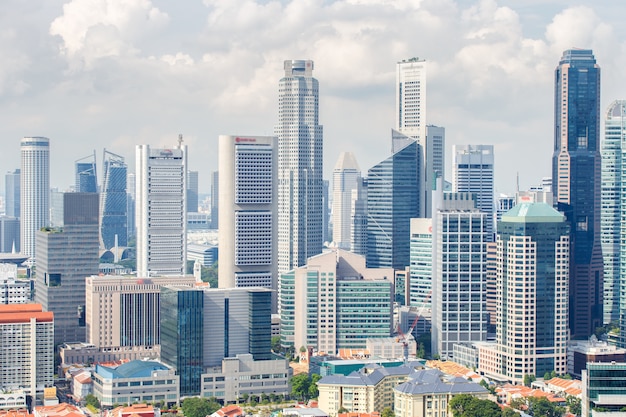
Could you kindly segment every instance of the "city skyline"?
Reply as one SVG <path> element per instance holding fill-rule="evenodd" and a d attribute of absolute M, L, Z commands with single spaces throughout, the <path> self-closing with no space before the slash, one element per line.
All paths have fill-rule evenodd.
<path fill-rule="evenodd" d="M 0 128 L 8 146 L 0 161 L 5 172 L 15 169 L 19 138 L 31 135 L 47 136 L 51 141 L 51 186 L 64 189 L 73 182 L 71 168 L 67 163 L 104 146 L 132 161 L 133 147 L 144 142 L 156 147 L 168 145 L 182 132 L 191 150 L 189 168 L 200 171 L 200 192 L 208 193 L 210 172 L 217 169 L 216 145 L 219 134 L 231 132 L 270 134 L 277 119 L 275 81 L 284 59 L 310 59 L 316 62 L 316 77 L 320 82 L 320 121 L 328 138 L 324 147 L 324 178 L 329 178 L 340 151 L 353 151 L 364 171 L 390 151 L 386 138 L 394 123 L 395 65 L 399 60 L 420 57 L 428 63 L 428 123 L 446 127 L 447 155 L 453 144 L 476 143 L 493 144 L 499 159 L 496 168 L 496 192 L 513 192 L 516 172 L 520 172 L 520 188 L 528 188 L 550 174 L 550 149 L 553 119 L 552 74 L 561 52 L 572 47 L 591 48 L 603 68 L 602 112 L 626 90 L 619 70 L 626 60 L 622 53 L 626 30 L 618 25 L 623 5 L 616 3 L 597 5 L 588 0 L 573 8 L 558 0 L 547 5 L 535 1 L 423 2 L 418 8 L 404 3 L 382 5 L 344 2 L 326 2 L 322 5 L 290 2 L 252 2 L 215 5 L 196 2 L 178 5 L 159 0 L 121 3 L 110 1 L 108 12 L 89 0 L 45 2 L 10 2 L 2 19 L 7 35 L 0 44 L 10 63 L 0 75 L 0 104 L 8 122 Z M 269 15 L 285 15 L 288 23 L 278 28 L 265 23 Z M 535 153 L 543 157 L 529 159 Z"/>

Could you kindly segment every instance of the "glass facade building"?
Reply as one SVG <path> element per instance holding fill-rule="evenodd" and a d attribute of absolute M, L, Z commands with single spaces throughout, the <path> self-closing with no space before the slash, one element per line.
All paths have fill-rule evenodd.
<path fill-rule="evenodd" d="M 204 295 L 202 290 L 179 287 L 163 287 L 161 291 L 160 309 L 161 321 L 161 360 L 166 364 L 175 368 L 180 379 L 180 396 L 190 396 L 199 395 L 201 391 L 201 377 L 203 370 L 203 353 Z"/>
<path fill-rule="evenodd" d="M 80 192 L 93 193 L 98 192 L 96 169 L 95 152 L 94 155 L 83 158 L 75 162 L 75 192 Z M 87 161 L 85 160 L 91 159 L 91 161 Z"/>
<path fill-rule="evenodd" d="M 603 262 L 600 238 L 601 194 L 600 117 L 600 69 L 591 50 L 573 49 L 564 52 L 555 72 L 555 134 L 552 173 L 554 199 L 557 209 L 565 214 L 571 226 L 570 267 L 570 317 L 569 324 L 572 337 L 587 337 L 603 324 Z"/>
<path fill-rule="evenodd" d="M 563 215 L 545 203 L 521 203 L 503 215 L 498 227 L 496 257 L 496 339 L 502 353 L 502 374 L 516 381 L 523 381 L 524 375 L 543 375 L 547 372 L 556 371 L 558 375 L 567 373 L 568 311 L 569 241 L 569 228 Z"/>
<path fill-rule="evenodd" d="M 394 154 L 368 170 L 367 203 L 368 222 L 367 227 L 367 266 L 371 268 L 378 268 L 389 267 L 397 269 L 403 269 L 410 264 L 409 246 L 410 240 L 410 219 L 418 217 L 420 212 L 419 201 L 419 160 L 420 149 L 417 142 L 393 130 Z"/>
<path fill-rule="evenodd" d="M 609 416 L 614 415 L 619 416 L 624 414 L 623 410 L 626 405 L 626 363 L 587 363 L 587 369 L 582 371 L 582 382 L 583 388 L 581 408 L 581 415 L 585 417 L 590 416 Z"/>
<path fill-rule="evenodd" d="M 100 203 L 100 211 L 101 215 L 100 220 L 101 246 L 106 249 L 112 249 L 116 244 L 123 247 L 128 245 L 127 232 L 128 227 L 127 222 L 128 217 L 127 208 L 127 166 L 123 157 L 104 150 L 104 167 L 102 193 Z"/>
<path fill-rule="evenodd" d="M 410 249 L 410 260 L 409 301 L 408 305 L 420 308 L 431 308 L 432 276 L 433 247 L 432 246 L 432 219 L 424 219 L 417 218 L 411 219 L 410 234 L 411 232 Z"/>

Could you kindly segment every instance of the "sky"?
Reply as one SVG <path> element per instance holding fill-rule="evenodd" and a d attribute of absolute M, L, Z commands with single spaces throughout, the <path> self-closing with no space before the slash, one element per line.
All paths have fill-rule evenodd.
<path fill-rule="evenodd" d="M 329 179 L 341 151 L 353 151 L 363 173 L 390 154 L 395 115 L 395 70 L 397 61 L 415 56 L 428 61 L 426 122 L 446 127 L 446 164 L 450 169 L 452 144 L 494 144 L 497 193 L 514 193 L 517 175 L 522 189 L 539 184 L 542 177 L 550 176 L 553 142 L 554 70 L 565 48 L 592 48 L 602 71 L 601 117 L 613 100 L 626 98 L 626 25 L 626 3 L 621 0 L 586 1 L 504 0 L 187 0 L 2 0 L 0 7 L 0 122 L 0 170 L 7 172 L 19 167 L 19 142 L 23 136 L 45 136 L 51 139 L 51 186 L 64 190 L 73 184 L 73 162 L 96 151 L 100 166 L 103 148 L 124 156 L 133 170 L 135 144 L 174 147 L 180 133 L 189 149 L 189 169 L 199 171 L 200 192 L 210 192 L 210 172 L 218 170 L 217 139 L 220 134 L 272 135 L 278 116 L 278 84 L 285 59 L 313 59 L 320 88 L 320 122 L 324 127 L 324 177 Z"/>

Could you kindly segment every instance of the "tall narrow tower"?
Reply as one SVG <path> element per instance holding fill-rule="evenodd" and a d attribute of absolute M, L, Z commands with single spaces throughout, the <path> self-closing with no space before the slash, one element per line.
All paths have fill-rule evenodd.
<path fill-rule="evenodd" d="M 7 216 L 18 218 L 20 217 L 20 169 L 16 169 L 12 172 L 8 172 L 5 176 L 5 212 Z"/>
<path fill-rule="evenodd" d="M 333 200 L 332 204 L 333 236 L 333 241 L 339 248 L 347 250 L 351 248 L 351 234 L 352 228 L 351 213 L 352 193 L 356 190 L 361 179 L 361 173 L 353 153 L 349 152 L 342 152 L 335 166 L 333 173 Z"/>
<path fill-rule="evenodd" d="M 150 275 L 180 275 L 186 273 L 186 237 L 187 215 L 186 205 L 187 147 L 183 145 L 169 149 L 154 149 L 147 145 L 137 145 L 136 150 L 136 216 L 137 238 L 137 273 L 140 278 Z"/>
<path fill-rule="evenodd" d="M 116 244 L 119 246 L 127 246 L 128 211 L 127 182 L 127 165 L 123 157 L 115 154 L 105 149 L 103 159 L 103 177 L 102 194 L 100 200 L 100 228 L 101 246 L 106 249 L 112 249 Z"/>
<path fill-rule="evenodd" d="M 555 135 L 553 159 L 553 191 L 557 209 L 565 214 L 571 228 L 570 265 L 570 330 L 573 338 L 590 336 L 603 320 L 603 263 L 600 236 L 601 159 L 599 144 L 600 118 L 600 69 L 591 50 L 574 49 L 565 51 L 555 71 Z"/>
<path fill-rule="evenodd" d="M 21 140 L 21 179 L 20 188 L 21 250 L 23 254 L 31 257 L 35 257 L 35 235 L 40 228 L 49 225 L 49 198 L 50 194 L 49 175 L 49 139 L 44 137 L 26 137 Z"/>
<path fill-rule="evenodd" d="M 89 192 L 93 193 L 98 192 L 97 182 L 96 159 L 95 149 L 93 155 L 87 156 L 75 161 L 75 192 Z"/>
<path fill-rule="evenodd" d="M 319 96 L 318 81 L 312 77 L 313 60 L 286 60 L 284 64 L 285 76 L 279 81 L 279 114 L 278 123 L 275 128 L 275 134 L 278 138 L 278 265 L 279 273 L 285 272 L 305 264 L 308 258 L 322 252 L 323 192 L 322 161 L 323 141 L 323 129 L 319 122 Z"/>

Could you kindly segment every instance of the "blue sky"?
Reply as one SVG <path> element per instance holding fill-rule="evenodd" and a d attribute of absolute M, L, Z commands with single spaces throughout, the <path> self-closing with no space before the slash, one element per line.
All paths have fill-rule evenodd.
<path fill-rule="evenodd" d="M 5 172 L 19 167 L 19 139 L 27 135 L 48 136 L 51 140 L 51 184 L 65 190 L 73 181 L 72 162 L 97 150 L 100 159 L 102 147 L 124 156 L 134 166 L 134 145 L 172 146 L 181 132 L 190 150 L 189 168 L 200 171 L 201 192 L 209 191 L 209 173 L 217 169 L 216 146 L 218 134 L 272 134 L 277 118 L 277 86 L 284 59 L 313 59 L 320 86 L 320 121 L 324 126 L 324 168 L 327 179 L 341 151 L 353 151 L 363 173 L 390 153 L 390 129 L 394 127 L 395 62 L 415 56 L 428 60 L 427 123 L 445 126 L 448 151 L 454 143 L 491 144 L 495 146 L 497 192 L 513 192 L 517 171 L 522 188 L 537 184 L 550 173 L 553 138 L 553 73 L 563 50 L 572 47 L 592 48 L 602 69 L 602 114 L 613 100 L 626 97 L 623 69 L 626 65 L 624 19 L 626 7 L 621 1 L 579 2 L 524 0 L 350 0 L 346 1 L 188 0 L 179 3 L 168 0 L 4 0 L 0 6 L 0 50 L 4 59 L 0 71 L 0 130 L 4 150 L 0 154 L 0 168 Z"/>

